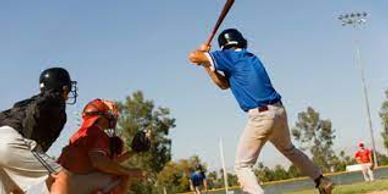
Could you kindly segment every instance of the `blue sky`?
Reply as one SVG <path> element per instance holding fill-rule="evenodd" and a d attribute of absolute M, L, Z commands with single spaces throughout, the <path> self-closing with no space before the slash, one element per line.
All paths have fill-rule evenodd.
<path fill-rule="evenodd" d="M 0 1 L 0 59 L 1 75 L 0 89 L 1 93 L 0 109 L 7 109 L 17 100 L 25 98 L 38 91 L 37 79 L 42 69 L 55 65 L 66 67 L 79 83 L 80 92 L 79 104 L 68 108 L 69 120 L 63 133 L 49 152 L 56 155 L 75 129 L 75 112 L 79 111 L 86 102 L 96 97 L 119 100 L 137 90 L 142 90 L 147 98 L 154 99 L 156 104 L 171 108 L 173 116 L 177 118 L 177 127 L 172 131 L 174 160 L 197 154 L 207 162 L 211 168 L 219 168 L 218 139 L 223 137 L 227 167 L 232 166 L 238 137 L 246 121 L 246 115 L 240 110 L 229 91 L 221 91 L 213 86 L 203 70 L 189 64 L 186 58 L 189 52 L 205 41 L 225 1 L 221 0 L 163 0 L 121 1 L 81 1 L 70 0 L 66 1 Z M 265 64 L 274 85 L 281 94 L 289 115 L 289 122 L 291 126 L 295 123 L 297 113 L 311 106 L 317 109 L 323 118 L 332 120 L 337 136 L 335 146 L 337 150 L 344 149 L 350 152 L 354 151 L 357 142 L 369 137 L 365 115 L 359 72 L 353 61 L 355 36 L 351 28 L 343 28 L 337 19 L 339 14 L 354 11 L 366 11 L 370 14 L 367 25 L 359 32 L 362 58 L 365 64 L 373 122 L 376 131 L 381 128 L 378 110 L 384 98 L 384 90 L 388 88 L 388 62 L 387 58 L 388 44 L 388 15 L 386 11 L 388 2 L 384 0 L 367 1 L 361 0 L 320 0 L 316 1 L 304 0 L 289 1 L 279 0 L 264 1 L 250 0 L 241 0 L 236 2 L 222 27 L 237 27 L 244 33 L 249 42 L 250 50 L 259 56 Z M 269 165 L 281 163 L 286 160 L 268 144 L 259 159 Z M 377 131 L 375 135 L 380 148 L 382 143 Z"/>

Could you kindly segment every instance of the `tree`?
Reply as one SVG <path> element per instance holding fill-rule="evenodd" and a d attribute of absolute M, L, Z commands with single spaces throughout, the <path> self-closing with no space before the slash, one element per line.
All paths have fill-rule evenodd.
<path fill-rule="evenodd" d="M 169 162 L 164 168 L 158 175 L 158 186 L 161 188 L 166 188 L 168 194 L 169 193 L 175 193 L 184 192 L 189 190 L 189 181 L 191 173 L 195 170 L 196 165 L 200 164 L 200 165 L 205 167 L 207 165 L 202 162 L 198 156 L 194 155 L 188 159 L 184 159 L 180 160 L 177 162 Z M 206 168 L 204 168 L 205 173 L 206 172 Z"/>
<path fill-rule="evenodd" d="M 287 169 L 289 170 L 284 169 L 284 167 L 280 165 L 276 165 L 273 169 L 268 168 L 268 167 L 263 165 L 263 163 L 259 163 L 256 169 L 254 169 L 254 173 L 255 173 L 260 182 L 274 181 L 279 180 L 283 180 L 296 177 L 302 176 L 299 170 L 296 166 L 292 165 Z"/>
<path fill-rule="evenodd" d="M 385 93 L 386 98 L 381 107 L 379 115 L 382 120 L 383 130 L 381 133 L 381 135 L 384 141 L 384 145 L 387 150 L 387 154 L 388 152 L 388 90 L 386 90 Z"/>
<path fill-rule="evenodd" d="M 289 178 L 293 178 L 302 176 L 302 175 L 299 169 L 293 164 L 291 165 L 290 165 L 287 172 L 289 177 Z"/>
<path fill-rule="evenodd" d="M 271 169 L 264 165 L 263 163 L 259 162 L 256 169 L 254 169 L 254 172 L 260 182 L 264 182 L 271 181 L 275 180 L 274 174 Z"/>
<path fill-rule="evenodd" d="M 334 168 L 333 170 L 337 172 L 340 171 L 345 171 L 347 165 L 355 164 L 356 162 L 354 157 L 352 156 L 346 155 L 346 152 L 343 150 L 342 150 L 338 153 L 340 154 L 333 159 Z"/>
<path fill-rule="evenodd" d="M 171 159 L 171 140 L 168 136 L 171 129 L 175 127 L 175 119 L 170 116 L 170 112 L 168 108 L 160 107 L 155 107 L 153 101 L 144 99 L 143 93 L 140 91 L 132 93 L 132 96 L 128 96 L 125 101 L 119 104 L 121 115 L 118 125 L 118 130 L 125 139 L 126 147 L 130 147 L 132 138 L 137 131 L 145 129 L 150 129 L 152 132 L 152 145 L 150 151 L 146 153 L 135 155 L 128 161 L 127 166 L 136 167 L 146 170 L 148 173 L 147 180 L 134 186 L 134 190 L 136 194 L 148 193 L 146 194 L 154 193 L 153 189 L 157 181 L 157 175 Z"/>
<path fill-rule="evenodd" d="M 274 169 L 273 170 L 274 176 L 276 181 L 277 180 L 284 180 L 289 178 L 289 175 L 287 171 L 280 165 L 276 165 Z"/>
<path fill-rule="evenodd" d="M 321 120 L 319 113 L 312 108 L 313 107 L 308 107 L 306 111 L 298 114 L 298 119 L 295 126 L 292 130 L 292 135 L 301 145 L 303 150 L 309 150 L 313 157 L 312 158 L 314 162 L 321 166 L 324 172 L 329 172 L 333 164 L 333 160 L 335 159 L 335 153 L 332 148 L 335 137 L 334 132 L 336 131 L 332 129 L 332 124 L 330 120 Z"/>
<path fill-rule="evenodd" d="M 226 177 L 227 175 L 227 182 L 229 187 L 238 185 L 238 180 L 237 175 L 227 172 Z M 224 174 L 224 170 L 222 169 L 221 168 L 218 172 L 219 174 L 217 182 L 219 184 L 219 188 L 224 188 L 225 186 Z"/>
<path fill-rule="evenodd" d="M 218 171 L 212 171 L 210 172 L 209 172 L 207 176 L 208 184 L 209 189 L 218 188 L 224 187 L 222 186 L 224 185 L 220 182 L 220 178 L 217 172 Z"/>

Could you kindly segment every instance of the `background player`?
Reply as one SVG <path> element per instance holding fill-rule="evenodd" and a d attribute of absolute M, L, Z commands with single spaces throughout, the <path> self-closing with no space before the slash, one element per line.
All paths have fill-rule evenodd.
<path fill-rule="evenodd" d="M 359 149 L 355 154 L 355 158 L 357 162 L 357 163 L 361 165 L 362 172 L 365 182 L 374 181 L 374 175 L 373 171 L 374 165 L 373 159 L 372 152 L 371 150 L 365 148 L 365 146 L 363 142 L 360 142 L 358 145 Z"/>
<path fill-rule="evenodd" d="M 191 174 L 190 179 L 190 189 L 196 193 L 197 194 L 202 194 L 202 190 L 204 190 L 207 192 L 208 192 L 208 188 L 207 179 L 204 171 L 202 166 L 199 164 L 195 166 L 195 169 L 193 173 Z"/>

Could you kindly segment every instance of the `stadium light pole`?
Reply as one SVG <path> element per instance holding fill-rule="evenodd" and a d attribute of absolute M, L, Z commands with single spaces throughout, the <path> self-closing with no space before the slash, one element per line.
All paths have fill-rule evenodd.
<path fill-rule="evenodd" d="M 356 50 L 355 55 L 355 59 L 354 59 L 356 67 L 359 67 L 363 91 L 364 98 L 365 102 L 367 116 L 367 120 L 369 128 L 371 141 L 373 150 L 373 157 L 376 168 L 378 164 L 377 159 L 375 141 L 374 136 L 374 132 L 372 124 L 368 95 L 365 76 L 364 68 L 364 64 L 362 63 L 360 51 L 360 47 L 359 42 L 357 38 L 355 38 L 355 44 Z M 349 26 L 354 27 L 352 28 L 356 30 L 358 29 L 366 23 L 368 14 L 365 12 L 351 12 L 353 13 L 349 13 L 341 15 L 337 18 L 341 21 L 343 27 L 344 26 Z"/>

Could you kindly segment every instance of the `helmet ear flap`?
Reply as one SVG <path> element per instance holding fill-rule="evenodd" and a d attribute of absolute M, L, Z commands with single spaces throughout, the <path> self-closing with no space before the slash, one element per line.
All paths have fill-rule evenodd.
<path fill-rule="evenodd" d="M 239 47 L 246 49 L 248 47 L 248 43 L 246 39 L 244 37 L 241 42 L 241 46 Z"/>

